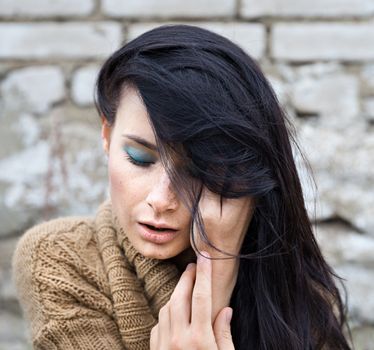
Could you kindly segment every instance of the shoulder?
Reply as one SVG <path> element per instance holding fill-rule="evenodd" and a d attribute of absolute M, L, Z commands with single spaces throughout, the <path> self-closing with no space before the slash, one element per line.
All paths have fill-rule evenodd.
<path fill-rule="evenodd" d="M 79 250 L 83 253 L 83 258 L 88 252 L 86 249 L 90 243 L 94 243 L 94 230 L 92 217 L 67 217 L 53 220 L 38 224 L 25 232 L 21 237 L 17 244 L 13 257 L 13 268 L 15 277 L 24 275 L 23 273 L 34 268 L 38 258 L 42 258 L 52 257 L 58 255 L 62 258 L 61 253 L 73 254 Z"/>
<path fill-rule="evenodd" d="M 101 261 L 95 237 L 94 219 L 89 217 L 68 217 L 53 220 L 36 225 L 24 233 L 17 244 L 13 259 L 13 279 L 15 283 L 19 299 L 25 313 L 32 318 L 68 318 L 78 314 L 91 313 L 97 311 L 111 313 L 110 293 Z"/>
<path fill-rule="evenodd" d="M 20 250 L 26 250 L 25 253 L 30 247 L 34 247 L 45 241 L 52 241 L 59 237 L 63 233 L 65 236 L 69 233 L 73 235 L 77 232 L 81 231 L 83 233 L 80 228 L 84 230 L 84 235 L 93 230 L 93 219 L 89 217 L 67 217 L 55 219 L 41 223 L 27 230 L 21 237 L 17 245 L 16 250 L 16 254 Z"/>
<path fill-rule="evenodd" d="M 33 344 L 33 348 L 42 349 L 119 349 L 123 348 L 118 326 L 115 321 L 110 288 L 97 244 L 94 218 L 84 217 L 70 217 L 48 221 L 33 227 L 24 233 L 18 243 L 13 258 L 13 276 L 18 296 Z"/>

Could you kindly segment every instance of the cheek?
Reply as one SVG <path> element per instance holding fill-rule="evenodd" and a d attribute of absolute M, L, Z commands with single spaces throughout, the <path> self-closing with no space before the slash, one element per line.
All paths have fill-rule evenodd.
<path fill-rule="evenodd" d="M 139 203 L 143 201 L 146 195 L 147 186 L 145 177 L 139 174 L 139 170 L 127 161 L 124 157 L 117 154 L 114 154 L 109 157 L 108 164 L 108 174 L 110 186 L 110 190 L 112 202 L 116 204 L 117 207 L 132 209 Z"/>
<path fill-rule="evenodd" d="M 114 213 L 120 218 L 120 222 L 123 227 L 128 230 L 133 217 L 136 216 L 134 211 L 136 210 L 140 201 L 139 194 L 136 190 L 136 184 L 134 184 L 134 178 L 131 174 L 131 169 L 124 163 L 123 159 L 119 159 L 114 157 L 108 161 L 108 173 L 110 189 L 110 196 Z"/>
<path fill-rule="evenodd" d="M 137 177 L 133 175 L 133 171 L 130 164 L 126 164 L 126 160 L 122 157 L 116 156 L 114 155 L 108 159 L 108 173 L 110 188 L 111 197 L 112 201 L 122 206 L 126 203 L 129 203 L 135 199 L 134 197 L 140 196 L 137 192 L 138 187 L 137 183 Z M 126 198 L 126 201 L 122 200 Z"/>
<path fill-rule="evenodd" d="M 124 175 L 123 170 L 119 164 L 119 162 L 115 162 L 112 157 L 111 159 L 110 157 L 108 164 L 108 172 L 111 191 L 112 195 L 113 195 L 122 191 L 124 187 L 124 182 L 126 178 L 125 173 Z"/>

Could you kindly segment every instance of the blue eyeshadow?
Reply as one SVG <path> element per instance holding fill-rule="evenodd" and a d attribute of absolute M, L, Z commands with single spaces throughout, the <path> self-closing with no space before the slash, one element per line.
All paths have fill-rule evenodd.
<path fill-rule="evenodd" d="M 125 146 L 124 149 L 126 153 L 128 153 L 129 156 L 137 161 L 142 162 L 153 162 L 155 158 L 145 152 L 142 151 L 134 147 L 130 146 Z"/>

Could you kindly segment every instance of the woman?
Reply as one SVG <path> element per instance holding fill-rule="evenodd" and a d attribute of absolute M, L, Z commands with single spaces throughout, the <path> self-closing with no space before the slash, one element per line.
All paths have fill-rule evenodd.
<path fill-rule="evenodd" d="M 18 245 L 14 260 L 14 273 L 21 303 L 30 322 L 34 347 L 38 349 L 249 349 L 350 349 L 342 331 L 346 325 L 344 307 L 333 279 L 334 274 L 323 258 L 313 236 L 292 154 L 285 117 L 269 84 L 255 62 L 237 46 L 221 36 L 195 26 L 174 25 L 155 28 L 117 50 L 104 64 L 97 80 L 97 108 L 102 119 L 103 147 L 108 156 L 110 199 L 100 207 L 95 218 L 64 218 L 41 224 L 26 233 Z"/>

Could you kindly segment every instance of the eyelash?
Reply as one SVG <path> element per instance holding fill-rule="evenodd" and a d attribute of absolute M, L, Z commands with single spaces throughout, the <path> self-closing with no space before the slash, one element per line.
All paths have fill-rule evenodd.
<path fill-rule="evenodd" d="M 131 163 L 137 166 L 144 167 L 148 167 L 153 164 L 155 163 L 151 162 L 144 162 L 138 161 L 133 158 L 129 155 L 128 154 L 124 156 L 131 162 L 129 163 Z"/>

